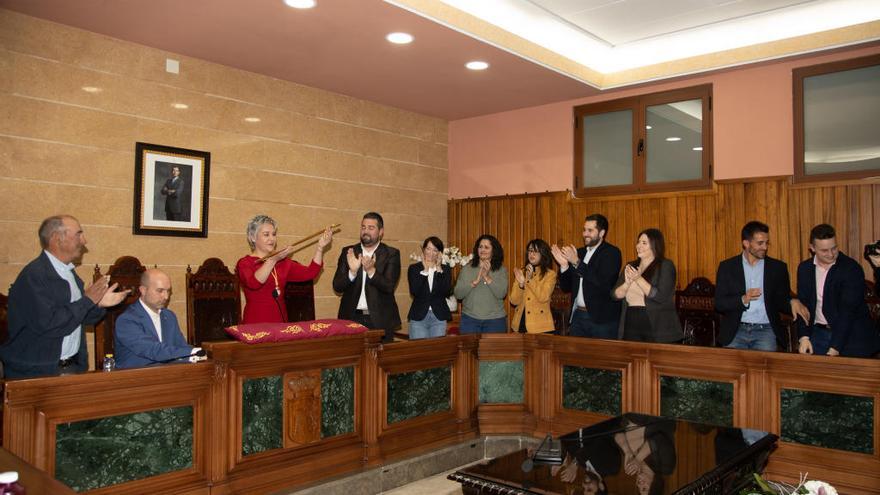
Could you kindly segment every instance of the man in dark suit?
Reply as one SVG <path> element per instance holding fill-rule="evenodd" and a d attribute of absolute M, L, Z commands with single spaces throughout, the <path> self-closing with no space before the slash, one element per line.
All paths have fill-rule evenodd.
<path fill-rule="evenodd" d="M 173 166 L 171 170 L 172 177 L 166 180 L 165 184 L 161 190 L 161 194 L 166 196 L 165 205 L 166 220 L 177 221 L 183 220 L 182 209 L 182 195 L 184 186 L 184 182 L 180 175 L 180 170 L 178 166 Z"/>
<path fill-rule="evenodd" d="M 778 343 L 784 346 L 788 339 L 780 318 L 780 312 L 801 317 L 805 321 L 809 321 L 809 313 L 800 301 L 790 296 L 790 279 L 786 263 L 766 256 L 770 243 L 768 225 L 757 221 L 749 221 L 741 230 L 742 253 L 721 262 L 718 267 L 716 277 L 715 308 L 721 314 L 720 345 L 731 348 L 775 351 Z"/>
<path fill-rule="evenodd" d="M 140 297 L 137 302 L 129 305 L 116 321 L 114 336 L 114 348 L 116 352 L 116 367 L 121 368 L 131 368 L 178 361 L 196 362 L 201 359 L 196 355 L 202 348 L 189 346 L 183 337 L 175 314 L 166 308 L 171 295 L 171 280 L 165 273 L 157 269 L 149 269 L 142 274 L 139 286 Z"/>
<path fill-rule="evenodd" d="M 799 263 L 797 274 L 798 297 L 807 307 L 813 317 L 807 324 L 799 323 L 799 353 L 834 356 L 869 357 L 880 349 L 880 338 L 872 323 L 865 298 L 864 272 L 859 263 L 838 250 L 834 228 L 827 224 L 820 224 L 812 228 L 810 235 L 810 249 L 815 255 Z"/>
<path fill-rule="evenodd" d="M 573 307 L 569 334 L 575 336 L 614 339 L 618 338 L 618 326 L 621 309 L 621 303 L 612 299 L 611 292 L 617 280 L 621 268 L 622 258 L 620 250 L 604 240 L 609 227 L 607 218 L 600 214 L 593 214 L 586 217 L 584 225 L 583 235 L 585 247 L 577 249 L 572 245 L 560 247 L 553 245 L 551 249 L 552 254 L 560 266 L 559 287 L 573 295 Z"/>
<path fill-rule="evenodd" d="M 399 312 L 395 297 L 395 291 L 400 275 L 401 263 L 399 250 L 380 242 L 385 232 L 382 216 L 375 212 L 366 213 L 361 221 L 360 243 L 343 248 L 338 260 L 333 282 L 334 291 L 342 295 L 337 318 L 355 321 L 371 329 L 382 329 L 386 332 L 382 342 L 391 342 L 395 331 L 401 324 Z"/>
<path fill-rule="evenodd" d="M 105 314 L 104 308 L 118 305 L 126 296 L 128 291 L 116 292 L 117 283 L 109 287 L 109 277 L 104 277 L 86 288 L 75 272 L 75 262 L 81 261 L 87 241 L 78 220 L 70 215 L 57 215 L 44 220 L 39 229 L 39 238 L 43 252 L 23 269 L 11 287 L 8 302 L 8 339 L 0 349 L 6 378 L 24 378 L 87 371 L 89 362 L 83 326 L 98 323 Z"/>

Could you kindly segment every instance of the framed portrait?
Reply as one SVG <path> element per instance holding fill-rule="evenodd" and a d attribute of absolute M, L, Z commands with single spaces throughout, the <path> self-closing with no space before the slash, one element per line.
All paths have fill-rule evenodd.
<path fill-rule="evenodd" d="M 207 237 L 208 227 L 208 206 L 210 167 L 210 153 L 206 152 L 138 142 L 136 144 L 133 233 L 137 235 L 150 235 Z"/>

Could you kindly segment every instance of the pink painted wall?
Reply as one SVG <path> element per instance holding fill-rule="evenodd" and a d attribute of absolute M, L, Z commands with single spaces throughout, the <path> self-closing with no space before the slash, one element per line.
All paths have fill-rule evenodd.
<path fill-rule="evenodd" d="M 793 131 L 791 70 L 795 68 L 880 53 L 880 46 L 852 49 L 835 53 L 757 65 L 669 82 L 663 82 L 630 89 L 609 91 L 598 96 L 454 121 L 449 123 L 449 196 L 457 198 L 565 190 L 571 188 L 573 151 L 572 108 L 582 104 L 709 83 L 713 84 L 714 136 L 714 176 L 715 180 L 788 175 L 793 174 Z"/>

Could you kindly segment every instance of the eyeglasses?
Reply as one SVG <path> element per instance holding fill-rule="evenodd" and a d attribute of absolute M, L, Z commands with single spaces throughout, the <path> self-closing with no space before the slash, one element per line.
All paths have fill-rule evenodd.
<path fill-rule="evenodd" d="M 528 248 L 527 251 L 529 253 L 536 253 L 540 254 L 540 251 L 538 249 L 532 248 Z"/>

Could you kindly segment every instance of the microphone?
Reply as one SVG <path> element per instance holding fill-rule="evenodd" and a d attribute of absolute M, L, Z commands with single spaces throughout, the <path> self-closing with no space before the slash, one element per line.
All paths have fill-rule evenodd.
<path fill-rule="evenodd" d="M 183 355 L 164 360 L 157 361 L 158 364 L 166 364 L 174 362 L 180 360 L 184 359 L 188 359 L 193 356 L 201 358 L 203 357 L 207 357 L 207 352 L 203 349 L 201 349 L 195 353 Z"/>
<path fill-rule="evenodd" d="M 524 460 L 520 467 L 525 474 L 532 470 L 535 466 L 535 460 L 545 443 L 553 437 L 548 433 L 541 442 L 532 454 Z"/>

